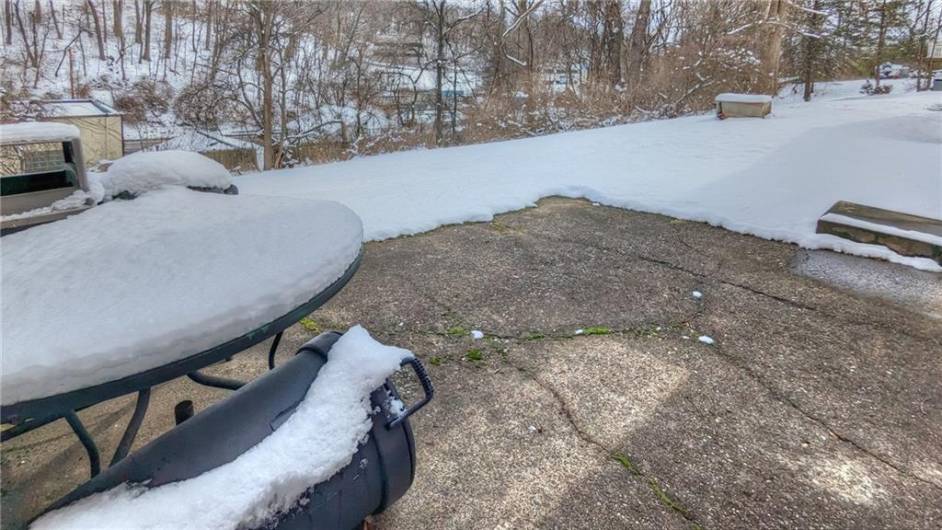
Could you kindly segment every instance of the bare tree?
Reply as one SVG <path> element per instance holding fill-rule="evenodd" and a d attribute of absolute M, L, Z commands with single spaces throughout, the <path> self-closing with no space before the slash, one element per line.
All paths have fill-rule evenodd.
<path fill-rule="evenodd" d="M 604 0 L 603 29 L 601 43 L 603 54 L 604 70 L 606 74 L 608 83 L 612 87 L 619 85 L 622 80 L 621 64 L 622 60 L 622 47 L 624 39 L 624 24 L 621 12 L 621 0 Z"/>
<path fill-rule="evenodd" d="M 825 15 L 821 10 L 822 6 L 821 0 L 813 0 L 811 9 L 808 13 L 808 32 L 803 37 L 803 83 L 803 99 L 807 102 L 811 100 L 812 95 L 814 88 L 816 69 L 816 65 L 821 46 L 819 32 L 824 21 Z"/>
<path fill-rule="evenodd" d="M 86 0 L 90 16 L 91 16 L 94 26 L 96 40 L 98 51 L 98 56 L 99 60 L 106 60 L 102 31 L 102 23 L 95 4 L 93 0 Z"/>
<path fill-rule="evenodd" d="M 211 39 L 213 20 L 214 15 L 213 11 L 214 7 L 214 0 L 207 0 L 205 22 L 204 49 L 209 50 L 211 49 Z"/>
<path fill-rule="evenodd" d="M 135 21 L 134 34 L 134 43 L 139 45 L 142 41 L 142 37 L 143 29 L 142 16 L 140 2 L 139 0 L 134 0 Z"/>
<path fill-rule="evenodd" d="M 174 4 L 173 0 L 163 0 L 162 5 L 164 17 L 163 58 L 165 61 L 165 65 L 169 60 L 172 54 L 173 36 L 173 28 Z"/>
<path fill-rule="evenodd" d="M 12 12 L 13 8 L 11 0 L 4 0 L 4 36 L 6 46 L 12 46 L 13 22 L 13 14 Z"/>
<path fill-rule="evenodd" d="M 113 32 L 119 42 L 119 45 L 123 48 L 125 43 L 123 27 L 124 0 L 113 0 L 112 4 L 113 10 Z"/>
<path fill-rule="evenodd" d="M 27 26 L 23 22 L 20 11 L 19 0 L 13 2 L 13 12 L 17 23 L 17 27 L 21 36 L 24 46 L 24 51 L 29 65 L 38 70 L 39 66 L 39 52 L 36 46 L 37 39 L 35 33 L 32 31 L 32 39 L 28 34 Z M 29 17 L 32 19 L 32 15 Z"/>
<path fill-rule="evenodd" d="M 153 7 L 156 1 L 157 0 L 142 0 L 143 22 L 143 42 L 141 42 L 142 51 L 139 57 L 139 62 L 146 61 L 150 61 L 151 57 L 151 39 L 152 15 Z"/>
<path fill-rule="evenodd" d="M 631 32 L 627 63 L 626 79 L 629 90 L 636 91 L 636 84 L 640 83 L 642 63 L 646 50 L 646 46 L 651 15 L 651 0 L 641 0 L 635 18 Z"/>
<path fill-rule="evenodd" d="M 451 4 L 444 0 L 425 0 L 421 5 L 421 9 L 423 26 L 428 29 L 433 46 L 433 55 L 430 60 L 419 64 L 420 71 L 424 71 L 429 66 L 434 66 L 435 78 L 434 101 L 435 117 L 433 125 L 436 145 L 444 145 L 444 116 L 446 105 L 444 92 L 448 77 L 448 64 L 452 63 L 452 98 L 457 98 L 457 89 L 458 61 L 460 57 L 453 45 L 452 39 L 461 25 L 477 17 L 482 12 L 468 6 L 464 11 L 460 11 L 457 4 Z M 453 121 L 455 112 L 451 111 Z"/>
<path fill-rule="evenodd" d="M 61 29 L 55 7 L 52 0 L 49 0 L 49 11 L 53 27 L 56 33 L 58 39 L 62 39 L 63 37 L 62 29 Z"/>
<path fill-rule="evenodd" d="M 785 33 L 787 13 L 789 4 L 788 0 L 765 0 L 765 10 L 760 46 L 760 73 L 759 86 L 763 92 L 772 95 L 777 94 L 779 86 L 779 68 L 782 51 L 782 41 Z"/>
<path fill-rule="evenodd" d="M 113 0 L 114 25 L 113 30 L 115 36 L 118 43 L 118 48 L 119 62 L 122 74 L 122 80 L 126 80 L 127 76 L 125 66 L 125 60 L 126 44 L 123 27 L 124 0 Z"/>

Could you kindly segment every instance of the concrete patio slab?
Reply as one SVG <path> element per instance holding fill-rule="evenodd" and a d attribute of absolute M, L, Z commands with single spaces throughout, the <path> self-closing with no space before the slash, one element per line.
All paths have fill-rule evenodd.
<path fill-rule="evenodd" d="M 499 216 L 493 222 L 444 227 L 427 234 L 368 244 L 363 265 L 351 284 L 330 303 L 287 333 L 278 357 L 285 358 L 321 330 L 363 323 L 378 339 L 412 349 L 425 361 L 438 391 L 435 400 L 413 420 L 420 466 L 411 492 L 374 521 L 379 528 L 938 528 L 942 521 L 942 328 L 924 309 L 941 299 L 912 305 L 907 297 L 875 296 L 823 278 L 794 272 L 800 249 L 704 225 L 562 199 L 546 199 L 535 208 Z M 17 528 L 44 504 L 79 484 L 88 468 L 82 450 L 59 421 L 3 446 L 2 528 Z M 177 380 L 157 389 L 138 446 L 171 427 L 173 403 L 194 398 L 199 410 L 226 394 Z M 106 452 L 116 444 L 134 402 L 125 397 L 82 412 Z M 263 373 L 265 344 L 213 368 L 214 373 L 247 379 Z M 903 281 L 942 281 L 942 276 L 895 268 Z M 400 383 L 406 397 L 418 392 L 410 380 Z M 485 339 L 472 340 L 471 329 L 484 331 Z"/>

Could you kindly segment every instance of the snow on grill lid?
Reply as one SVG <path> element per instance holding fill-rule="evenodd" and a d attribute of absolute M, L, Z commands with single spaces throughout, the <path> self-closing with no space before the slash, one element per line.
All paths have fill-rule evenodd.
<path fill-rule="evenodd" d="M 173 187 L 145 194 L 136 200 L 106 203 L 74 217 L 3 237 L 2 264 L 2 403 L 7 404 L 62 393 L 131 375 L 202 351 L 239 336 L 281 316 L 305 302 L 341 276 L 358 255 L 363 235 L 360 219 L 347 207 L 328 201 L 220 195 Z"/>
<path fill-rule="evenodd" d="M 108 195 L 115 195 L 123 191 L 137 194 L 168 185 L 172 185 L 227 189 L 231 184 L 230 172 L 219 162 L 195 152 L 169 150 L 153 152 L 138 152 L 118 159 L 108 169 L 102 182 Z"/>
<path fill-rule="evenodd" d="M 342 336 L 330 350 L 327 363 L 321 368 L 301 403 L 278 429 L 234 460 L 195 477 L 149 489 L 142 485 L 125 483 L 110 490 L 92 495 L 40 518 L 31 528 L 46 529 L 138 528 L 175 530 L 182 528 L 230 529 L 267 527 L 275 514 L 286 511 L 294 505 L 308 487 L 328 479 L 351 461 L 361 439 L 371 431 L 369 394 L 398 368 L 402 360 L 413 356 L 408 350 L 378 343 L 361 326 L 355 326 Z"/>
<path fill-rule="evenodd" d="M 80 130 L 73 125 L 54 122 L 22 122 L 24 123 L 4 124 L 0 125 L 0 145 L 9 145 L 25 143 L 60 142 L 80 138 Z"/>
<path fill-rule="evenodd" d="M 771 96 L 758 94 L 723 93 L 716 95 L 715 101 L 723 103 L 768 103 L 772 101 Z"/>

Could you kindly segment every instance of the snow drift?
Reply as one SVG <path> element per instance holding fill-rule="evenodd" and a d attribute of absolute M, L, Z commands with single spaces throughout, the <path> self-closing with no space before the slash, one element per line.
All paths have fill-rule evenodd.
<path fill-rule="evenodd" d="M 444 224 L 491 220 L 495 214 L 535 205 L 540 198 L 553 195 L 584 198 L 607 205 L 704 222 L 769 239 L 885 259 L 936 272 L 942 268 L 930 259 L 903 257 L 883 247 L 862 244 L 815 233 L 816 219 L 839 199 L 934 218 L 942 218 L 942 114 L 928 109 L 942 102 L 941 94 L 928 92 L 869 97 L 855 96 L 801 103 L 777 102 L 774 115 L 766 119 L 717 120 L 712 116 L 697 116 L 478 145 L 387 154 L 325 165 L 264 172 L 236 178 L 242 194 L 327 198 L 346 204 L 363 218 L 366 239 L 377 240 L 422 232 Z M 847 89 L 860 82 L 847 82 Z"/>

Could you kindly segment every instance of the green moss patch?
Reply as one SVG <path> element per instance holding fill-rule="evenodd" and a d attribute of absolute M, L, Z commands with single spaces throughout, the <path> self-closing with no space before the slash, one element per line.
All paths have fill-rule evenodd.
<path fill-rule="evenodd" d="M 298 323 L 307 331 L 313 333 L 321 333 L 321 327 L 316 321 L 309 317 L 303 317 Z"/>

